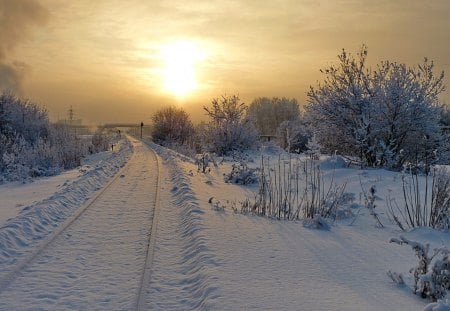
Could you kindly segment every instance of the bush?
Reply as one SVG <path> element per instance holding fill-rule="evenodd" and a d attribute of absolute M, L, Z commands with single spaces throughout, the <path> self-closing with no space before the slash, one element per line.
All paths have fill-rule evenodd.
<path fill-rule="evenodd" d="M 450 311 L 450 302 L 446 301 L 437 301 L 439 302 L 434 302 L 427 305 L 423 310 L 424 311 Z"/>
<path fill-rule="evenodd" d="M 300 115 L 300 107 L 296 99 L 291 99 L 283 97 L 279 99 L 275 97 L 271 99 L 266 97 L 261 97 L 255 99 L 250 105 L 247 112 L 247 116 L 254 124 L 259 133 L 263 135 L 274 135 L 279 127 L 284 122 L 288 122 L 295 123 L 299 121 Z"/>
<path fill-rule="evenodd" d="M 244 185 L 252 184 L 258 182 L 259 178 L 257 173 L 259 169 L 253 169 L 248 167 L 247 163 L 240 161 L 242 162 L 232 164 L 232 169 L 230 173 L 224 175 L 224 179 L 226 183 L 232 183 Z"/>
<path fill-rule="evenodd" d="M 210 172 L 210 167 L 212 163 L 215 167 L 217 167 L 217 163 L 215 162 L 214 157 L 212 154 L 205 152 L 201 154 L 198 154 L 196 157 L 196 163 L 198 172 L 200 172 L 205 173 Z"/>
<path fill-rule="evenodd" d="M 96 153 L 109 150 L 109 149 L 111 145 L 111 137 L 102 131 L 101 130 L 97 130 L 91 139 L 91 144 L 90 153 Z"/>
<path fill-rule="evenodd" d="M 81 159 L 87 152 L 87 145 L 82 142 L 68 126 L 51 124 L 48 119 L 47 112 L 35 104 L 18 98 L 10 93 L 1 93 L 0 99 L 0 182 L 22 180 L 32 177 L 53 175 L 63 169 L 68 169 L 80 165 Z"/>
<path fill-rule="evenodd" d="M 247 108 L 245 104 L 241 102 L 238 96 L 234 95 L 232 96 L 223 96 L 219 99 L 213 99 L 210 107 L 204 107 L 204 109 L 211 120 L 207 127 L 207 132 L 206 143 L 210 151 L 214 152 L 220 156 L 229 154 L 235 151 L 248 149 L 254 146 L 257 139 L 256 131 L 248 118 L 246 118 L 246 112 Z"/>
<path fill-rule="evenodd" d="M 426 59 L 416 67 L 412 67 L 387 61 L 379 64 L 374 71 L 367 67 L 367 47 L 363 46 L 356 57 L 344 51 L 338 56 L 339 64 L 320 71 L 325 75 L 325 80 L 316 87 L 312 87 L 308 93 L 308 104 L 306 108 L 306 116 L 321 145 L 330 153 L 336 151 L 343 155 L 359 157 L 362 165 L 379 166 L 400 170 L 405 163 L 428 164 L 447 159 L 449 148 L 448 142 L 442 134 L 440 125 L 441 111 L 438 95 L 445 90 L 443 72 L 437 75 L 433 72 L 434 64 Z"/>
<path fill-rule="evenodd" d="M 409 240 L 404 237 L 400 236 L 400 239 L 392 238 L 390 239 L 390 243 L 395 243 L 400 245 L 405 244 L 410 245 L 414 251 L 419 261 L 417 266 L 410 270 L 414 276 L 414 293 L 421 296 L 423 298 L 428 298 L 434 301 L 444 298 L 450 288 L 450 263 L 449 250 L 443 248 L 435 249 L 432 255 L 429 254 L 429 244 L 422 244 L 418 242 Z M 439 254 L 442 257 L 438 258 Z"/>
<path fill-rule="evenodd" d="M 388 197 L 387 203 L 388 209 L 388 214 L 393 222 L 397 224 L 400 229 L 405 230 L 408 228 L 414 228 L 423 226 L 441 230 L 446 230 L 450 229 L 450 174 L 444 169 L 434 169 L 432 172 L 432 180 L 430 186 L 429 175 L 426 175 L 424 183 L 420 182 L 418 171 L 413 171 L 408 175 L 402 175 L 403 201 L 403 205 L 399 206 L 396 201 Z"/>
<path fill-rule="evenodd" d="M 182 145 L 188 142 L 189 138 L 193 136 L 194 128 L 189 116 L 182 108 L 171 107 L 167 107 L 158 111 L 152 116 L 153 126 L 151 134 L 154 142 L 164 145 L 177 144 Z"/>
<path fill-rule="evenodd" d="M 320 167 L 316 161 L 310 160 L 303 162 L 299 160 L 294 160 L 290 157 L 286 161 L 279 156 L 277 164 L 272 167 L 268 162 L 265 162 L 263 157 L 261 158 L 260 171 L 260 178 L 259 189 L 253 201 L 249 199 L 242 203 L 242 212 L 246 213 L 250 212 L 262 216 L 279 219 L 290 220 L 308 219 L 315 220 L 319 224 L 323 218 L 335 219 L 341 215 L 340 208 L 348 204 L 352 197 L 348 195 L 344 192 L 346 185 L 336 185 L 332 180 L 328 188 L 325 187 Z"/>

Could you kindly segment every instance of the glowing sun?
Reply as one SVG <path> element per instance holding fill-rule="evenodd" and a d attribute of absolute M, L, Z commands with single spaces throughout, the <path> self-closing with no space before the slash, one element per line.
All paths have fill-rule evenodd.
<path fill-rule="evenodd" d="M 162 51 L 162 55 L 165 67 L 164 68 L 164 85 L 166 90 L 178 96 L 184 96 L 197 89 L 198 85 L 196 77 L 196 66 L 200 61 L 204 59 L 204 53 L 193 43 L 189 41 L 178 41 L 165 46 Z"/>

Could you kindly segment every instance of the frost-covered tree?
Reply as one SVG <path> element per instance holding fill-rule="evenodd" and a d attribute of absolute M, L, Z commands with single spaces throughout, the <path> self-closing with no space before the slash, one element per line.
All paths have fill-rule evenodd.
<path fill-rule="evenodd" d="M 443 80 L 444 74 L 435 75 L 433 62 L 427 60 L 413 68 L 387 61 L 380 63 L 374 71 L 366 66 L 367 49 L 364 45 L 356 57 L 344 51 L 338 56 L 339 63 L 321 71 L 325 76 L 325 80 L 316 87 L 312 87 L 308 93 L 307 118 L 322 146 L 329 152 L 337 151 L 345 155 L 359 157 L 363 164 L 370 166 L 382 166 L 398 169 L 406 162 L 426 166 L 439 160 L 443 163 L 449 148 L 440 128 L 441 108 L 437 97 L 444 89 Z"/>
<path fill-rule="evenodd" d="M 3 92 L 0 97 L 0 182 L 12 180 L 24 180 L 31 177 L 54 174 L 61 169 L 67 169 L 80 165 L 81 160 L 87 151 L 87 146 L 78 139 L 72 130 L 65 125 L 54 125 L 49 122 L 46 110 L 27 100 L 23 100 L 8 92 Z"/>
<path fill-rule="evenodd" d="M 374 125 L 377 143 L 376 149 L 378 161 L 380 165 L 398 169 L 406 162 L 423 162 L 427 164 L 436 160 L 436 153 L 442 146 L 443 138 L 439 123 L 441 111 L 437 96 L 444 90 L 443 81 L 443 73 L 436 77 L 433 73 L 433 63 L 425 59 L 424 63 L 415 68 L 409 68 L 403 64 L 392 63 L 387 61 L 381 63 L 373 74 L 373 87 L 375 96 L 373 101 L 374 111 Z"/>
<path fill-rule="evenodd" d="M 151 136 L 156 143 L 169 145 L 174 143 L 179 144 L 185 144 L 193 134 L 194 128 L 189 116 L 186 111 L 181 108 L 170 106 L 157 111 L 152 117 L 153 125 Z"/>
<path fill-rule="evenodd" d="M 211 151 L 215 152 L 220 155 L 227 154 L 234 151 L 238 151 L 252 147 L 256 141 L 256 132 L 252 124 L 246 116 L 247 106 L 241 101 L 237 95 L 225 96 L 213 99 L 210 106 L 203 106 L 210 119 L 208 126 L 208 141 Z"/>
<path fill-rule="evenodd" d="M 369 165 L 375 164 L 376 160 L 374 145 L 373 121 L 374 113 L 371 103 L 374 96 L 371 84 L 371 71 L 366 67 L 367 49 L 364 45 L 356 57 L 344 51 L 338 56 L 339 62 L 338 66 L 333 65 L 321 71 L 325 76 L 325 80 L 316 87 L 311 87 L 308 93 L 308 103 L 306 108 L 307 116 L 321 145 L 330 152 L 337 151 L 342 154 L 358 156 Z"/>
<path fill-rule="evenodd" d="M 27 141 L 31 143 L 35 142 L 40 138 L 48 136 L 48 130 L 49 122 L 47 113 L 44 109 L 33 103 L 27 100 L 23 100 L 8 92 L 5 92 L 0 95 L 0 132 L 7 135 L 13 132 L 23 137 Z"/>
<path fill-rule="evenodd" d="M 300 110 L 298 102 L 295 98 L 290 99 L 285 97 L 279 98 L 275 97 L 271 99 L 266 97 L 261 97 L 256 99 L 249 105 L 247 113 L 249 118 L 254 124 L 259 133 L 263 135 L 274 135 L 281 124 L 286 121 L 297 121 L 300 117 Z"/>

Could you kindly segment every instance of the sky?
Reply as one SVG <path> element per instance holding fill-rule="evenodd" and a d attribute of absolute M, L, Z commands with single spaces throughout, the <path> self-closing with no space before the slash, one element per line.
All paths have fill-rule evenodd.
<path fill-rule="evenodd" d="M 256 97 L 294 97 L 302 104 L 306 103 L 306 91 L 323 79 L 320 69 L 336 63 L 338 54 L 344 49 L 355 54 L 364 43 L 368 46 L 368 61 L 373 66 L 386 59 L 414 66 L 427 57 L 435 62 L 437 72 L 446 71 L 445 83 L 450 89 L 450 0 L 377 0 L 267 0 L 208 0 L 200 1 L 178 0 L 95 0 L 62 1 L 58 0 L 0 0 L 0 89 L 8 89 L 45 107 L 53 120 L 67 118 L 69 107 L 73 107 L 75 118 L 81 118 L 86 123 L 102 124 L 112 122 L 150 122 L 153 112 L 167 105 L 177 105 L 187 110 L 195 121 L 205 118 L 202 107 L 223 94 L 238 94 L 244 102 L 249 103 Z M 441 96 L 442 101 L 450 104 L 450 94 L 447 89 Z"/>

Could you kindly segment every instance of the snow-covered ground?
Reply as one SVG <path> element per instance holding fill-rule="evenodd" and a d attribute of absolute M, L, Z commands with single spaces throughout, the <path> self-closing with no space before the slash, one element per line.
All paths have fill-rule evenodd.
<path fill-rule="evenodd" d="M 0 226 L 4 224 L 7 220 L 15 217 L 21 212 L 23 208 L 36 202 L 44 200 L 67 185 L 67 184 L 80 177 L 82 173 L 79 168 L 75 169 L 69 170 L 58 175 L 50 177 L 39 178 L 30 183 L 7 183 L 0 186 Z"/>
<path fill-rule="evenodd" d="M 117 150 L 111 153 L 100 154 L 92 158 L 77 171 L 72 171 L 67 174 L 43 180 L 39 180 L 27 185 L 15 184 L 7 184 L 2 186 L 6 190 L 1 194 L 14 193 L 18 195 L 12 198 L 7 194 L 5 200 L 1 196 L 2 208 L 1 215 L 9 215 L 1 217 L 4 221 L 0 227 L 0 285 L 3 277 L 10 273 L 10 268 L 25 258 L 36 249 L 42 241 L 55 231 L 56 227 L 61 224 L 74 214 L 84 203 L 98 191 L 104 187 L 108 182 L 128 160 L 132 152 L 132 147 L 128 140 L 123 140 Z M 63 178 L 68 176 L 72 178 Z"/>
<path fill-rule="evenodd" d="M 160 195 L 157 205 L 157 226 L 152 259 L 149 266 L 149 284 L 144 284 L 143 309 L 158 310 L 422 310 L 429 302 L 413 294 L 411 288 L 413 280 L 408 270 L 418 263 L 411 248 L 388 243 L 390 238 L 402 235 L 414 240 L 431 243 L 432 247 L 450 247 L 450 234 L 429 229 L 418 229 L 404 234 L 388 220 L 385 199 L 389 194 L 401 203 L 401 177 L 399 173 L 382 170 L 363 170 L 343 167 L 327 158 L 322 164 L 322 172 L 328 181 L 332 179 L 338 184 L 347 183 L 345 192 L 354 193 L 353 216 L 333 222 L 329 230 L 307 229 L 298 221 L 274 220 L 232 211 L 246 198 L 253 199 L 257 186 L 242 186 L 225 183 L 223 174 L 230 172 L 232 163 L 224 161 L 205 174 L 198 172 L 193 160 L 159 146 L 149 143 L 162 159 L 159 180 Z M 133 168 L 122 176 L 111 195 L 122 199 L 122 206 L 113 203 L 83 215 L 80 226 L 75 226 L 57 239 L 37 257 L 33 264 L 18 272 L 19 277 L 1 293 L 0 310 L 21 309 L 99 309 L 132 309 L 137 293 L 139 275 L 143 273 L 143 258 L 150 224 L 145 225 L 145 208 L 133 215 L 124 212 L 142 197 L 148 187 L 148 194 L 154 191 L 155 181 L 147 178 L 148 164 L 143 157 L 141 162 L 130 162 Z M 122 151 L 112 154 L 85 172 L 76 171 L 56 177 L 47 184 L 40 180 L 28 185 L 4 185 L 9 191 L 0 193 L 6 202 L 6 193 L 29 191 L 21 200 L 10 203 L 13 209 L 25 209 L 0 227 L 0 280 L 56 228 L 69 214 L 73 213 L 110 180 L 114 172 L 97 182 L 92 178 L 111 164 L 118 170 L 130 156 L 131 149 L 125 146 Z M 365 189 L 376 186 L 376 209 L 385 228 L 380 228 L 364 206 L 361 184 Z M 406 286 L 398 286 L 385 274 L 388 269 L 405 275 Z M 258 166 L 259 152 L 249 154 L 250 165 Z M 277 150 L 265 150 L 265 155 L 277 161 Z M 129 278 L 119 278 L 130 263 Z M 85 182 L 90 192 L 78 191 Z M 76 193 L 72 199 L 64 200 L 71 192 Z M 119 245 L 127 247 L 126 251 L 120 251 Z M 214 203 L 225 208 L 213 207 L 211 199 Z M 120 241 L 115 245 L 109 238 Z M 144 188 L 135 183 L 141 180 Z M 152 207 L 148 198 L 147 210 Z"/>
<path fill-rule="evenodd" d="M 144 270 L 156 196 L 156 189 L 158 173 L 156 159 L 153 153 L 140 143 L 134 140 L 133 144 L 135 152 L 125 168 L 121 170 L 119 178 L 114 179 L 95 201 L 91 202 L 85 212 L 60 235 L 55 238 L 50 244 L 19 272 L 12 282 L 0 295 L 0 310 L 20 309 L 25 310 L 89 310 L 93 309 L 112 310 L 131 310 L 135 308 Z"/>
<path fill-rule="evenodd" d="M 413 294 L 411 288 L 413 281 L 408 269 L 418 264 L 411 247 L 389 244 L 389 239 L 402 234 L 412 239 L 431 243 L 433 247 L 450 246 L 449 234 L 427 229 L 420 229 L 407 233 L 402 232 L 387 219 L 385 204 L 385 199 L 389 193 L 398 200 L 402 199 L 400 174 L 383 170 L 364 170 L 336 167 L 327 159 L 322 166 L 324 175 L 329 181 L 333 177 L 336 183 L 347 183 L 346 192 L 355 193 L 354 212 L 357 216 L 335 222 L 329 230 L 307 229 L 299 222 L 273 220 L 256 216 L 235 213 L 231 207 L 248 197 L 252 200 L 255 186 L 241 186 L 224 183 L 223 173 L 229 173 L 232 164 L 225 162 L 207 174 L 197 173 L 197 166 L 183 156 L 177 156 L 174 152 L 155 147 L 171 169 L 171 175 L 175 185 L 162 213 L 172 213 L 172 226 L 163 220 L 158 227 L 158 250 L 155 254 L 155 270 L 150 298 L 155 298 L 153 305 L 158 310 L 189 309 L 193 307 L 216 310 L 422 310 L 429 302 Z M 376 207 L 385 228 L 379 228 L 375 220 L 363 206 L 361 184 L 367 189 L 374 184 L 377 189 Z M 179 234 L 175 219 L 191 218 L 188 232 L 194 232 L 195 236 Z M 387 270 L 403 273 L 408 286 L 398 287 L 386 274 Z M 170 262 L 171 278 L 165 279 L 164 268 Z M 179 240 L 186 239 L 184 249 L 179 249 L 182 243 L 173 241 L 178 231 Z M 209 202 L 212 197 L 215 203 L 225 207 L 216 209 Z M 256 166 L 259 154 L 253 154 Z M 278 159 L 278 154 L 272 154 L 274 162 Z M 188 246 L 198 248 L 194 253 Z"/>
<path fill-rule="evenodd" d="M 71 170 L 64 171 L 60 174 L 50 177 L 45 177 L 33 179 L 32 182 L 23 183 L 17 182 L 6 183 L 0 185 L 0 227 L 9 219 L 13 218 L 19 214 L 25 207 L 44 200 L 48 198 L 57 192 L 63 192 L 69 189 L 68 186 L 76 180 L 85 175 L 90 171 L 106 162 L 122 160 L 116 157 L 120 148 L 115 151 L 106 151 L 91 155 L 82 160 L 82 166 Z"/>

